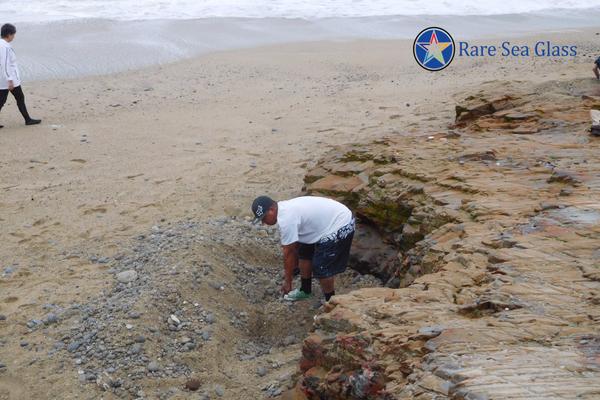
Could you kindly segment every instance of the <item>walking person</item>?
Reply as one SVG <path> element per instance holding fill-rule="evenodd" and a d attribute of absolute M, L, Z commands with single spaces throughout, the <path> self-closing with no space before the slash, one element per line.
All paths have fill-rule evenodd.
<path fill-rule="evenodd" d="M 284 260 L 284 279 L 281 290 L 286 300 L 293 301 L 310 299 L 312 291 L 311 284 L 313 276 L 319 280 L 326 302 L 335 294 L 334 276 L 345 271 L 347 266 L 356 223 L 351 211 L 344 205 L 331 199 L 313 196 L 305 196 L 277 202 L 266 196 L 260 196 L 252 203 L 252 210 L 255 216 L 255 222 L 261 222 L 268 225 L 278 225 L 280 231 Z M 292 290 L 293 270 L 299 266 L 301 277 L 301 287 Z"/>
<path fill-rule="evenodd" d="M 14 39 L 16 34 L 16 29 L 14 25 L 10 24 L 4 24 L 0 29 L 0 111 L 6 102 L 9 92 L 11 92 L 17 103 L 18 108 L 25 121 L 26 125 L 32 125 L 39 124 L 41 120 L 31 118 L 27 110 L 24 96 L 21 85 L 21 79 L 15 53 L 10 44 Z M 0 124 L 0 128 L 4 127 Z"/>

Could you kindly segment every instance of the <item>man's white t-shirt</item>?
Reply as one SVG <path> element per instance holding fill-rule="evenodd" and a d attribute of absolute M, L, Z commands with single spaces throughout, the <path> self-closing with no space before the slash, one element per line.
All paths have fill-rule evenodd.
<path fill-rule="evenodd" d="M 352 220 L 352 213 L 346 206 L 334 200 L 326 198 L 313 196 L 305 196 L 278 202 L 277 224 L 279 226 L 282 245 L 288 245 L 297 242 L 308 244 L 312 244 L 317 242 L 324 237 L 335 233 L 341 228 L 349 224 Z"/>
<path fill-rule="evenodd" d="M 8 89 L 8 81 L 12 81 L 15 88 L 21 85 L 21 79 L 15 53 L 10 44 L 3 39 L 0 39 L 0 90 L 4 90 Z"/>

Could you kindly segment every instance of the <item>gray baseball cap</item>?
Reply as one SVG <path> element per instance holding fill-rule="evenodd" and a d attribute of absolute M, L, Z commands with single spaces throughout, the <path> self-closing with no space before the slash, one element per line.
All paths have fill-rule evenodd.
<path fill-rule="evenodd" d="M 258 197 L 253 201 L 251 209 L 255 217 L 253 223 L 258 223 L 262 221 L 267 212 L 272 206 L 272 205 L 276 203 L 274 200 L 267 196 L 262 195 Z"/>

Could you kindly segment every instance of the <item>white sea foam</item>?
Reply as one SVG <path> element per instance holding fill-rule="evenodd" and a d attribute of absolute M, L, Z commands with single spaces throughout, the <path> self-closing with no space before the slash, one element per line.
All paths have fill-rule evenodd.
<path fill-rule="evenodd" d="M 86 18 L 101 18 L 117 20 L 190 19 L 218 17 L 277 18 L 294 18 L 311 19 L 345 17 L 435 15 L 484 15 L 517 14 L 562 9 L 575 11 L 591 8 L 600 8 L 600 0 L 448 0 L 438 1 L 416 0 L 227 0 L 32 0 L 24 1 L 0 0 L 0 19 L 15 22 L 39 22 Z"/>

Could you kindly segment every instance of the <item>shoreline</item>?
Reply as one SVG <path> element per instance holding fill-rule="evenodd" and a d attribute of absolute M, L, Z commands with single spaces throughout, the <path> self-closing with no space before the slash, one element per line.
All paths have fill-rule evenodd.
<path fill-rule="evenodd" d="M 314 20 L 275 18 L 213 18 L 186 20 L 152 20 L 120 21 L 97 19 L 71 20 L 42 23 L 19 23 L 19 36 L 13 45 L 19 56 L 23 75 L 29 82 L 53 79 L 68 79 L 89 76 L 105 75 L 193 59 L 206 54 L 274 45 L 282 45 L 320 41 L 385 40 L 412 39 L 422 28 L 433 25 L 444 26 L 457 40 L 466 39 L 471 40 L 499 37 L 513 38 L 533 34 L 579 31 L 593 28 L 600 17 L 600 9 L 594 9 L 585 14 L 579 11 L 560 13 L 556 12 L 483 16 L 404 16 L 329 18 Z"/>

